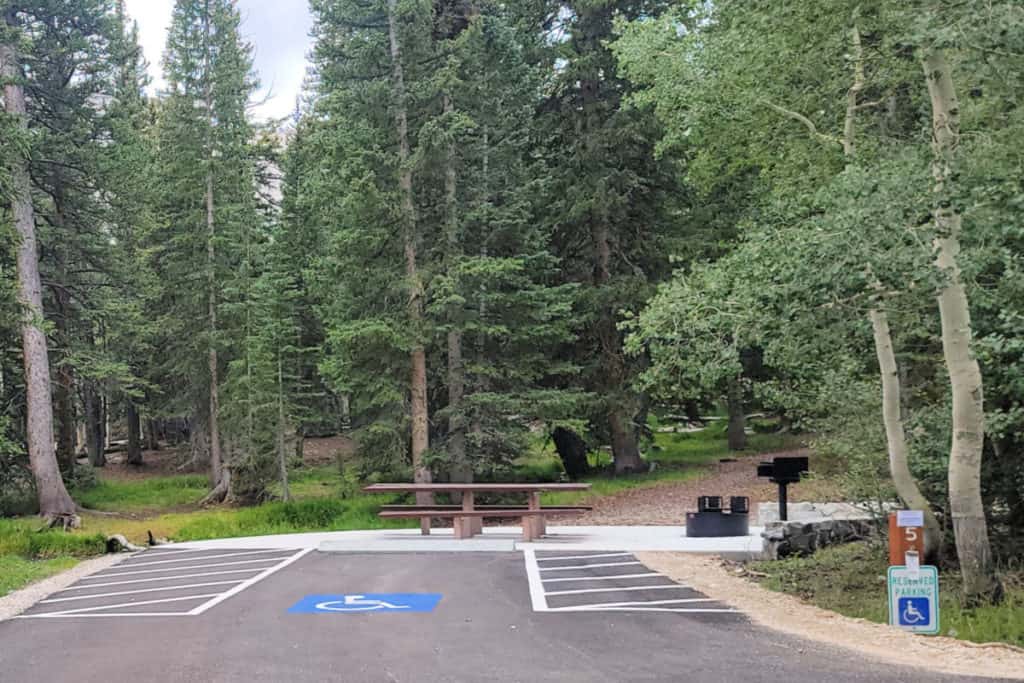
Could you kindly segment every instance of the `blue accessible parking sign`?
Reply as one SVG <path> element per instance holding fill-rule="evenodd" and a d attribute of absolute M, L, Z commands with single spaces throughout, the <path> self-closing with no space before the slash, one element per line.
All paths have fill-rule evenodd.
<path fill-rule="evenodd" d="M 939 594 L 938 573 L 936 567 L 924 565 L 919 567 L 891 566 L 888 573 L 890 624 L 908 631 L 925 634 L 936 634 L 940 632 L 939 613 Z"/>
<path fill-rule="evenodd" d="M 287 611 L 291 614 L 314 614 L 371 613 L 375 612 L 394 613 L 432 612 L 442 598 L 442 594 L 410 593 L 374 594 L 358 594 L 307 595 Z"/>

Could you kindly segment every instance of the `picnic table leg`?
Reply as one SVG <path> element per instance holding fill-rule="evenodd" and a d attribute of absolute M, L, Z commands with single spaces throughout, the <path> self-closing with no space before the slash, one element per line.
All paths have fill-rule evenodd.
<path fill-rule="evenodd" d="M 524 540 L 534 540 L 541 537 L 546 534 L 546 524 L 543 515 L 536 515 L 523 518 Z M 536 511 L 541 509 L 540 498 L 540 492 L 533 491 L 528 493 L 528 509 L 532 511 Z M 530 531 L 529 536 L 525 533 L 528 528 Z"/>
<path fill-rule="evenodd" d="M 480 533 L 478 526 L 482 527 L 482 519 L 471 516 L 461 518 L 464 527 L 462 536 L 457 536 L 460 538 L 472 538 L 476 533 Z M 467 491 L 462 494 L 462 510 L 468 512 L 474 512 L 475 496 L 473 491 Z"/>

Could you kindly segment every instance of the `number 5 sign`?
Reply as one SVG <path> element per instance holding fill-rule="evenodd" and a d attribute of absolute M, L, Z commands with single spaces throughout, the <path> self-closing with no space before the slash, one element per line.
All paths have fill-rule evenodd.
<path fill-rule="evenodd" d="M 914 552 L 920 557 L 924 557 L 924 532 L 923 513 L 919 511 L 900 511 L 889 515 L 889 562 L 891 566 L 904 565 L 907 553 Z"/>

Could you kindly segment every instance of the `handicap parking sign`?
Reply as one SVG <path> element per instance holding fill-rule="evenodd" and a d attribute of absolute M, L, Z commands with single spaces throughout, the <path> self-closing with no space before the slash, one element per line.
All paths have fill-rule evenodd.
<path fill-rule="evenodd" d="M 939 594 L 938 573 L 936 567 L 927 565 L 918 567 L 890 566 L 888 574 L 890 624 L 908 631 L 925 634 L 935 634 L 940 631 L 939 614 Z"/>
<path fill-rule="evenodd" d="M 370 613 L 399 613 L 432 612 L 442 598 L 442 594 L 410 593 L 368 594 L 339 594 L 307 595 L 287 611 L 293 614 L 347 614 Z"/>
<path fill-rule="evenodd" d="M 928 598 L 922 597 L 905 597 L 898 599 L 898 613 L 899 625 L 904 626 L 916 626 L 930 623 L 930 602 Z"/>

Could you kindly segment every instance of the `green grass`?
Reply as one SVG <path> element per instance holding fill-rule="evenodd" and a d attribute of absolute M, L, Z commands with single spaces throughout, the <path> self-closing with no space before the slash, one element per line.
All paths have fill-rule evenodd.
<path fill-rule="evenodd" d="M 888 622 L 886 575 L 887 567 L 887 552 L 880 544 L 857 543 L 824 549 L 807 558 L 791 558 L 780 561 L 753 563 L 753 570 L 769 575 L 761 582 L 769 589 L 796 595 L 817 606 L 849 616 L 881 623 Z M 1004 604 L 973 609 L 962 608 L 957 594 L 959 575 L 945 571 L 940 577 L 940 624 L 942 634 L 975 642 L 1003 642 L 1024 647 L 1024 576 L 1010 574 L 1006 576 L 1007 596 Z"/>
<path fill-rule="evenodd" d="M 51 530 L 39 531 L 40 523 L 33 519 L 0 519 L 0 597 L 31 583 L 71 568 L 83 558 L 99 555 L 105 551 L 105 538 L 102 534 L 77 532 L 70 534 Z"/>
<path fill-rule="evenodd" d="M 101 479 L 97 485 L 79 494 L 78 497 L 80 504 L 87 508 L 102 511 L 133 512 L 174 508 L 198 503 L 208 492 L 208 478 L 203 475 L 179 475 L 125 481 Z"/>
<path fill-rule="evenodd" d="M 251 508 L 218 510 L 192 514 L 187 521 L 173 534 L 174 540 L 185 541 L 245 536 L 316 531 L 333 531 L 386 528 L 400 528 L 412 526 L 415 520 L 382 520 L 377 515 L 377 510 L 384 501 L 378 496 L 359 495 L 345 500 L 325 498 L 285 503 L 277 502 Z"/>
<path fill-rule="evenodd" d="M 294 500 L 304 500 L 328 497 L 337 497 L 342 490 L 344 483 L 337 465 L 327 465 L 314 467 L 302 467 L 289 473 L 289 493 Z M 276 495 L 280 495 L 280 485 L 277 484 L 270 489 Z"/>
<path fill-rule="evenodd" d="M 62 531 L 50 530 L 40 531 L 40 522 L 32 518 L 20 518 L 18 519 L 0 519 L 0 556 L 16 555 L 29 559 L 51 559 L 63 557 L 88 557 L 105 553 L 105 536 L 98 533 L 66 533 Z"/>
<path fill-rule="evenodd" d="M 45 560 L 33 560 L 14 555 L 0 555 L 0 597 L 4 596 L 33 582 L 38 581 L 71 568 L 75 566 L 80 560 L 74 557 L 63 557 Z"/>

